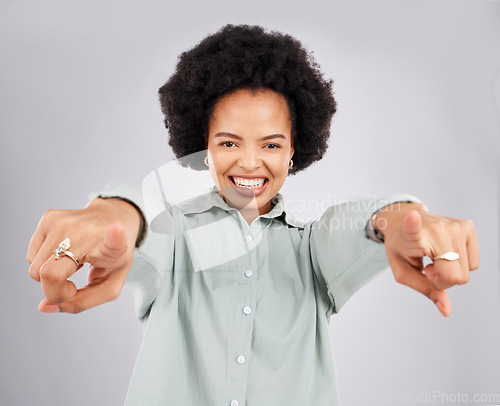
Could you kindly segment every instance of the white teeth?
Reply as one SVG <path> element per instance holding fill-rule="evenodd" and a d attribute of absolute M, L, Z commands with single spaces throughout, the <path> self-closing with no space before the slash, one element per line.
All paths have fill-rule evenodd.
<path fill-rule="evenodd" d="M 232 179 L 237 186 L 249 189 L 259 188 L 262 187 L 265 181 L 265 178 L 251 179 L 243 178 L 239 178 L 233 177 Z"/>

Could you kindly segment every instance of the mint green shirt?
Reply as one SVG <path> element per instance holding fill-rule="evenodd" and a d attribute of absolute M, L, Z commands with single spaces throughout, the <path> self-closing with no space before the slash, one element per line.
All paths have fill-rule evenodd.
<path fill-rule="evenodd" d="M 350 296 L 388 265 L 383 245 L 366 238 L 366 226 L 372 213 L 395 201 L 419 201 L 411 195 L 398 195 L 376 200 L 361 200 L 330 207 L 319 220 L 302 224 L 292 218 L 281 195 L 275 196 L 273 209 L 248 225 L 237 210 L 229 207 L 217 193 L 213 191 L 176 206 L 168 204 L 163 214 L 153 220 L 143 245 L 137 250 L 129 278 L 137 287 L 136 300 L 137 315 L 145 322 L 144 335 L 126 400 L 128 406 L 174 405 L 179 406 L 331 406 L 339 405 L 338 388 L 328 328 L 331 315 L 338 312 Z M 141 194 L 128 187 L 119 187 L 103 192 L 102 196 L 119 196 L 127 198 L 144 208 Z"/>

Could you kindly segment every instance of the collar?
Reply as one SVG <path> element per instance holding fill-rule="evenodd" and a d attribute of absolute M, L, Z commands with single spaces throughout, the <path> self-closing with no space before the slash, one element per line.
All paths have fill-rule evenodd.
<path fill-rule="evenodd" d="M 237 209 L 230 207 L 219 194 L 217 189 L 215 186 L 201 195 L 181 203 L 176 207 L 184 214 L 196 214 L 208 211 L 215 207 L 216 207 L 229 213 L 238 211 Z M 293 227 L 300 228 L 304 228 L 304 223 L 295 220 L 287 208 L 287 206 L 284 198 L 279 192 L 271 200 L 273 207 L 268 213 L 258 216 L 261 218 L 271 218 L 281 219 L 289 225 Z"/>

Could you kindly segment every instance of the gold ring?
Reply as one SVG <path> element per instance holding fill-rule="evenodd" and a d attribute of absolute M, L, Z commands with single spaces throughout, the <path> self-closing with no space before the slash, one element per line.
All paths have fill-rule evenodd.
<path fill-rule="evenodd" d="M 450 251 L 440 255 L 435 256 L 433 259 L 433 261 L 435 261 L 439 259 L 444 259 L 450 261 L 451 261 L 459 259 L 459 254 L 455 252 Z"/>
<path fill-rule="evenodd" d="M 70 242 L 69 238 L 64 239 L 59 245 L 59 247 L 54 250 L 55 255 L 55 259 L 58 260 L 64 256 L 68 256 L 69 257 L 74 261 L 77 266 L 77 268 L 80 264 L 78 260 L 75 256 L 74 254 L 67 250 L 70 248 Z"/>

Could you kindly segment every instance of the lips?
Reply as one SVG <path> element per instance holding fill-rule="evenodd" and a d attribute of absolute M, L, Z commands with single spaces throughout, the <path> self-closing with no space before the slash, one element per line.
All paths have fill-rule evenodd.
<path fill-rule="evenodd" d="M 266 178 L 248 178 L 232 176 L 231 179 L 235 185 L 249 189 L 253 189 L 262 187 L 266 180 Z"/>
<path fill-rule="evenodd" d="M 234 187 L 235 191 L 242 195 L 249 196 L 255 196 L 259 195 L 264 191 L 267 186 L 268 182 L 268 178 L 264 177 L 235 176 L 229 176 L 230 182 Z"/>

